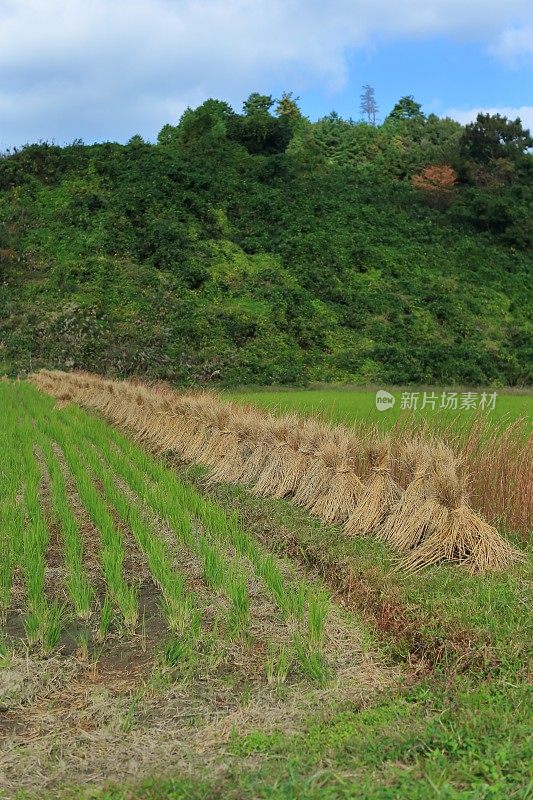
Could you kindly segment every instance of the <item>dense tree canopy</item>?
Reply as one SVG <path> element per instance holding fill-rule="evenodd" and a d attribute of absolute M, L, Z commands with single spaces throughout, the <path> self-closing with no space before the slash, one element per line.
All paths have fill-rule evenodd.
<path fill-rule="evenodd" d="M 0 370 L 13 374 L 42 366 L 86 368 L 121 375 L 136 373 L 186 383 L 302 383 L 313 380 L 407 383 L 518 383 L 530 380 L 529 326 L 533 172 L 530 135 L 516 122 L 484 115 L 466 129 L 451 120 L 424 115 L 413 97 L 402 98 L 381 126 L 344 120 L 334 113 L 313 124 L 302 116 L 296 99 L 288 92 L 278 100 L 255 92 L 245 101 L 242 114 L 214 98 L 184 113 L 178 125 L 165 125 L 154 145 L 134 135 L 127 144 L 31 145 L 0 158 Z"/>

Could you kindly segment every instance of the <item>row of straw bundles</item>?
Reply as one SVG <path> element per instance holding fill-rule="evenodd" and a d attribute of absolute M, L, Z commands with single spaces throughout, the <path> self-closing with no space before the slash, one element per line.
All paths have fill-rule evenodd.
<path fill-rule="evenodd" d="M 253 408 L 223 402 L 211 392 L 177 393 L 162 385 L 152 386 L 107 380 L 90 374 L 43 371 L 31 376 L 36 385 L 64 402 L 73 401 L 97 411 L 158 452 L 174 451 L 184 462 L 199 463 L 211 468 L 208 481 L 241 483 L 248 485 L 256 496 L 290 497 L 295 503 L 329 522 L 343 523 L 348 535 L 373 534 L 406 555 L 400 565 L 411 571 L 439 561 L 457 561 L 474 571 L 492 568 L 501 569 L 519 556 L 494 528 L 482 520 L 468 505 L 465 485 L 455 455 L 442 443 L 417 439 L 402 442 L 379 436 L 372 428 L 363 436 L 341 426 L 330 426 L 312 418 L 300 418 L 295 415 L 276 417 Z M 398 483 L 395 466 L 410 477 L 402 489 Z"/>

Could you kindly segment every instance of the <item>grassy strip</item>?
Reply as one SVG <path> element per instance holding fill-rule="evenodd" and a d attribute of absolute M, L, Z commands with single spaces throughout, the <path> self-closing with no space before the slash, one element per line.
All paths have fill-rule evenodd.
<path fill-rule="evenodd" d="M 396 399 L 396 403 L 385 412 L 376 409 L 376 391 L 382 387 L 363 389 L 354 386 L 338 387 L 325 385 L 319 388 L 299 389 L 279 389 L 224 391 L 223 396 L 234 402 L 253 404 L 278 414 L 290 412 L 321 417 L 329 421 L 351 425 L 355 423 L 375 424 L 387 430 L 399 423 L 408 424 L 422 420 L 437 431 L 452 426 L 458 427 L 480 415 L 476 407 L 461 408 L 461 388 L 413 387 L 387 387 Z M 531 415 L 533 408 L 533 394 L 529 390 L 509 392 L 496 390 L 497 396 L 494 410 L 484 412 L 489 424 L 498 424 L 501 420 L 508 421 Z M 456 392 L 458 399 L 458 409 L 450 410 L 442 407 L 441 396 L 451 391 Z M 402 409 L 401 397 L 403 393 L 414 394 L 417 399 L 417 409 Z M 434 395 L 438 398 L 436 402 L 423 405 L 424 391 L 427 397 Z M 475 391 L 477 401 L 481 396 L 483 388 Z M 463 387 L 463 392 L 472 392 L 472 387 Z"/>

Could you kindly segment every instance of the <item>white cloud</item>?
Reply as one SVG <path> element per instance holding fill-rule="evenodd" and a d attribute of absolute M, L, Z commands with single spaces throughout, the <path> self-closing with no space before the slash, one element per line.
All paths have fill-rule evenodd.
<path fill-rule="evenodd" d="M 272 0 L 262 3 L 255 0 L 46 0 L 0 0 L 0 141 L 19 141 L 51 137 L 64 141 L 84 134 L 87 138 L 124 138 L 136 131 L 152 137 L 174 111 L 176 115 L 189 103 L 194 104 L 211 95 L 237 103 L 252 90 L 270 90 L 275 85 L 304 90 L 312 85 L 340 91 L 347 81 L 347 55 L 353 48 L 370 46 L 377 36 L 380 40 L 448 35 L 490 46 L 499 57 L 508 59 L 512 48 L 523 53 L 527 46 L 527 29 L 533 22 L 530 0 L 403 0 L 329 0 Z"/>
<path fill-rule="evenodd" d="M 500 34 L 495 42 L 490 48 L 490 52 L 503 60 L 512 66 L 518 67 L 523 63 L 533 62 L 533 24 L 529 25 L 515 26 L 507 28 Z"/>
<path fill-rule="evenodd" d="M 533 132 L 533 105 L 531 106 L 509 107 L 480 107 L 468 109 L 449 109 L 441 116 L 448 116 L 464 125 L 475 120 L 479 113 L 499 114 L 509 119 L 514 120 L 518 117 L 521 119 L 523 126 Z"/>

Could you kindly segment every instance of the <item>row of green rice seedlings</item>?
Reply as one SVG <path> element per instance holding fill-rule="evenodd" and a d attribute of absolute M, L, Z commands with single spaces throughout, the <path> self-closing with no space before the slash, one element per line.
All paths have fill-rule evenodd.
<path fill-rule="evenodd" d="M 112 473 L 100 460 L 90 445 L 83 443 L 80 447 L 80 455 L 91 471 L 101 483 L 104 495 L 109 505 L 113 507 L 130 530 L 139 548 L 146 557 L 152 578 L 163 594 L 163 609 L 171 630 L 182 635 L 187 632 L 194 639 L 199 635 L 201 627 L 201 616 L 197 608 L 198 600 L 195 594 L 187 590 L 184 577 L 174 569 L 172 555 L 166 543 L 144 518 L 138 506 L 132 502 L 117 486 Z"/>
<path fill-rule="evenodd" d="M 42 477 L 40 467 L 34 452 L 35 430 L 18 399 L 18 389 L 8 384 L 2 398 L 2 420 L 5 437 L 3 444 L 3 472 L 7 479 L 8 490 L 2 497 L 2 537 L 7 551 L 3 559 L 1 583 L 2 605 L 6 610 L 10 603 L 14 568 L 18 568 L 22 575 L 26 597 L 26 612 L 24 618 L 24 625 L 29 645 L 39 642 L 45 654 L 50 652 L 58 642 L 61 634 L 63 609 L 57 601 L 48 602 L 45 591 L 46 560 L 49 538 L 49 531 L 42 507 L 40 490 Z"/>
<path fill-rule="evenodd" d="M 217 588 L 225 578 L 225 587 L 232 604 L 230 628 L 238 632 L 246 626 L 249 612 L 249 602 L 246 577 L 237 572 L 225 569 L 206 536 L 195 536 L 192 530 L 190 515 L 184 512 L 186 506 L 201 520 L 206 532 L 212 537 L 232 543 L 238 552 L 250 559 L 256 572 L 263 580 L 285 615 L 293 614 L 301 619 L 305 605 L 307 609 L 307 631 L 297 632 L 291 648 L 283 644 L 277 651 L 273 647 L 266 662 L 267 679 L 282 682 L 295 660 L 308 678 L 321 683 L 327 678 L 327 665 L 322 650 L 322 642 L 329 601 L 327 595 L 308 590 L 304 585 L 286 587 L 277 563 L 272 556 L 264 554 L 256 541 L 241 529 L 236 515 L 226 515 L 223 510 L 203 498 L 193 490 L 180 483 L 170 471 L 156 462 L 111 427 L 75 408 L 69 408 L 59 415 L 82 437 L 87 437 L 101 450 L 138 496 L 148 501 L 155 511 L 170 520 L 175 531 L 188 547 L 195 545 L 204 565 L 204 577 L 210 586 Z M 48 407 L 40 409 L 49 420 L 59 416 Z"/>
<path fill-rule="evenodd" d="M 4 409 L 0 406 L 0 450 L 4 455 L 0 469 L 0 615 L 4 614 L 11 602 L 11 592 L 13 572 L 13 545 L 12 532 L 13 528 L 12 517 L 16 494 L 17 477 L 10 460 L 12 453 L 12 438 L 7 435 Z M 3 397 L 0 393 L 0 403 Z"/>
<path fill-rule="evenodd" d="M 116 431 L 100 421 L 90 417 L 80 410 L 68 408 L 67 417 L 77 421 L 79 430 L 84 432 L 104 452 L 105 456 L 139 494 L 143 485 L 147 497 L 168 515 L 179 510 L 180 516 L 186 508 L 191 517 L 198 518 L 207 535 L 195 537 L 195 542 L 191 541 L 190 525 L 185 536 L 190 546 L 210 548 L 209 541 L 218 541 L 233 546 L 237 553 L 250 561 L 257 576 L 261 578 L 285 618 L 291 616 L 303 619 L 306 603 L 306 588 L 303 584 L 297 587 L 286 584 L 276 561 L 270 554 L 265 554 L 253 536 L 246 532 L 240 525 L 236 514 L 227 514 L 221 508 L 178 480 L 172 471 L 160 464 Z M 146 484 L 146 475 L 157 488 L 151 490 Z"/>
<path fill-rule="evenodd" d="M 81 620 L 88 620 L 91 614 L 94 593 L 83 564 L 84 556 L 84 545 L 77 518 L 72 509 L 68 497 L 66 483 L 58 460 L 48 440 L 39 431 L 38 442 L 49 473 L 51 509 L 55 521 L 58 526 L 62 540 L 64 561 L 66 573 L 66 586 L 77 616 Z"/>
<path fill-rule="evenodd" d="M 89 416 L 79 409 L 68 409 L 68 416 L 76 419 L 79 424 L 79 431 L 91 437 L 93 442 L 102 450 L 117 472 L 121 473 L 138 494 L 144 493 L 144 498 L 156 503 L 167 515 L 180 505 L 187 505 L 195 516 L 201 520 L 208 534 L 213 538 L 224 539 L 234 546 L 239 553 L 250 560 L 257 575 L 261 577 L 284 616 L 292 616 L 301 621 L 305 618 L 306 628 L 303 634 L 297 634 L 294 645 L 298 660 L 303 671 L 315 680 L 325 675 L 325 660 L 322 654 L 326 621 L 330 606 L 329 596 L 325 591 L 312 588 L 301 582 L 296 585 L 286 584 L 275 558 L 269 554 L 265 554 L 255 539 L 242 528 L 236 514 L 226 514 L 223 510 L 180 482 L 173 473 L 140 450 L 119 433 L 102 422 Z M 146 483 L 147 474 L 159 491 L 151 490 Z M 217 566 L 215 562 L 210 570 L 216 574 Z M 285 656 L 281 654 L 281 663 L 285 662 Z M 187 525 L 187 537 L 191 531 Z"/>
<path fill-rule="evenodd" d="M 108 591 L 127 628 L 134 629 L 138 621 L 139 609 L 138 587 L 126 581 L 124 574 L 124 565 L 125 551 L 123 537 L 117 528 L 104 500 L 98 491 L 91 477 L 86 471 L 84 462 L 61 426 L 49 416 L 43 416 L 38 420 L 43 432 L 52 440 L 57 442 L 64 454 L 66 462 L 73 478 L 78 495 L 100 537 L 101 544 L 100 557 L 103 573 L 106 580 Z"/>
<path fill-rule="evenodd" d="M 45 576 L 46 572 L 46 556 L 49 540 L 49 531 L 42 506 L 40 493 L 41 471 L 34 452 L 34 442 L 33 429 L 29 423 L 21 427 L 21 450 L 24 468 L 24 504 L 25 526 L 21 551 L 21 565 L 24 576 L 26 592 L 27 611 L 24 622 L 27 639 L 30 645 L 40 642 L 44 652 L 48 653 L 54 648 L 60 639 L 62 624 L 62 608 L 56 600 L 49 602 L 46 596 Z"/>
<path fill-rule="evenodd" d="M 231 615 L 230 629 L 240 631 L 247 623 L 249 611 L 248 580 L 237 564 L 237 559 L 229 560 L 222 552 L 229 538 L 221 533 L 227 525 L 227 519 L 223 512 L 216 516 L 212 515 L 207 526 L 208 516 L 201 520 L 204 525 L 205 532 L 193 531 L 192 516 L 197 516 L 197 503 L 190 502 L 200 496 L 177 480 L 170 471 L 154 463 L 149 457 L 126 441 L 122 442 L 109 435 L 110 428 L 82 414 L 81 417 L 75 415 L 80 424 L 78 430 L 85 433 L 102 453 L 113 468 L 154 511 L 169 522 L 170 526 L 183 542 L 201 560 L 205 582 L 214 589 L 223 588 L 231 602 Z M 211 504 L 214 512 L 219 510 Z M 241 547 L 240 554 L 245 553 Z M 118 444 L 118 449 L 112 446 Z"/>
<path fill-rule="evenodd" d="M 24 520 L 21 499 L 23 484 L 23 471 L 19 448 L 15 446 L 15 439 L 8 415 L 8 409 L 2 397 L 2 409 L 0 423 L 0 451 L 2 455 L 2 462 L 0 468 L 0 615 L 4 615 L 11 605 L 13 577 L 15 568 L 19 557 L 19 550 L 23 540 Z"/>
<path fill-rule="evenodd" d="M 172 556 L 164 541 L 143 518 L 137 506 L 130 502 L 123 492 L 119 491 L 110 470 L 106 468 L 90 445 L 86 443 L 82 436 L 76 439 L 81 444 L 82 449 L 77 448 L 68 426 L 64 426 L 56 416 L 46 413 L 48 432 L 65 448 L 65 443 L 76 450 L 79 458 L 86 464 L 101 483 L 108 502 L 129 527 L 140 549 L 145 553 L 154 582 L 160 587 L 163 595 L 163 609 L 171 629 L 182 634 L 185 630 L 194 638 L 200 630 L 201 618 L 196 608 L 197 599 L 194 593 L 186 591 L 184 578 L 172 568 Z M 216 552 L 205 552 L 205 571 L 212 579 L 209 584 L 217 588 L 220 584 L 214 577 L 220 573 L 226 581 L 229 571 Z M 231 617 L 242 621 L 242 591 L 238 582 L 234 580 L 230 585 L 236 596 L 236 608 Z M 187 520 L 183 518 L 176 521 L 182 531 L 188 531 Z M 144 487 L 140 487 L 140 493 L 142 497 Z"/>
<path fill-rule="evenodd" d="M 215 591 L 221 590 L 225 592 L 230 602 L 228 630 L 231 635 L 239 635 L 245 632 L 249 621 L 249 594 L 247 577 L 235 561 L 226 557 L 220 545 L 205 536 L 194 534 L 191 517 L 185 506 L 186 497 L 179 491 L 171 493 L 171 489 L 162 490 L 160 485 L 148 482 L 142 470 L 129 459 L 125 459 L 108 443 L 108 428 L 101 431 L 93 431 L 91 440 L 113 471 L 109 470 L 91 449 L 83 450 L 92 467 L 104 484 L 110 500 L 120 513 L 135 515 L 126 519 L 130 527 L 144 525 L 146 533 L 141 546 L 148 553 L 155 540 L 153 531 L 150 533 L 137 508 L 129 504 L 124 495 L 117 491 L 113 478 L 113 472 L 120 476 L 129 486 L 131 490 L 159 516 L 166 521 L 177 537 L 201 563 L 205 583 Z M 80 436 L 88 433 L 82 425 L 76 430 Z M 149 558 L 150 569 L 154 572 Z"/>

